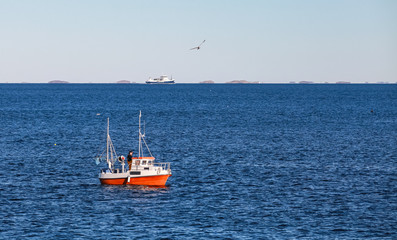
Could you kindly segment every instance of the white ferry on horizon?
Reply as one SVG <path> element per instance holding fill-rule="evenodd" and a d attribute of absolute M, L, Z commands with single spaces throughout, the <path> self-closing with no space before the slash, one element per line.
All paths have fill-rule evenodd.
<path fill-rule="evenodd" d="M 175 82 L 173 78 L 172 80 L 172 76 L 170 80 L 166 75 L 162 75 L 162 76 L 159 77 L 161 78 L 153 78 L 155 79 L 149 78 L 146 82 L 146 84 L 174 84 Z"/>

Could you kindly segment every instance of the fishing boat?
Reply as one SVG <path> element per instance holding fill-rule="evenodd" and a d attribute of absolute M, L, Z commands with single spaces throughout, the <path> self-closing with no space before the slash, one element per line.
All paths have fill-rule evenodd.
<path fill-rule="evenodd" d="M 155 79 L 150 78 L 145 82 L 148 84 L 174 84 L 175 82 L 175 81 L 172 77 L 172 75 L 170 80 L 166 75 L 162 75 L 162 76 L 159 77 L 161 78 L 153 78 Z"/>
<path fill-rule="evenodd" d="M 156 162 L 145 140 L 145 134 L 142 134 L 141 129 L 141 112 L 139 113 L 138 156 L 136 157 L 130 157 L 127 165 L 126 165 L 124 156 L 118 156 L 116 152 L 109 133 L 109 117 L 107 123 L 107 130 L 106 149 L 102 155 L 97 158 L 97 163 L 102 160 L 106 160 L 107 168 L 101 170 L 99 174 L 99 179 L 102 185 L 136 185 L 159 186 L 165 186 L 167 180 L 172 174 L 169 162 L 161 163 Z M 151 156 L 144 156 L 144 152 L 143 143 L 147 150 L 147 153 Z"/>

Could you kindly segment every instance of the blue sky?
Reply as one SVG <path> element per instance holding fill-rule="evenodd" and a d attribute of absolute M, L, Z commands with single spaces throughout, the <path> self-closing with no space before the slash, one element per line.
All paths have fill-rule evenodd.
<path fill-rule="evenodd" d="M 261 81 L 267 83 L 286 83 L 293 81 L 335 82 L 339 81 L 360 82 L 397 82 L 397 1 L 388 0 L 311 0 L 294 1 L 284 0 L 210 0 L 191 1 L 175 0 L 114 0 L 0 0 L 0 82 L 46 82 L 56 79 L 77 83 L 110 83 L 122 80 L 129 80 L 133 82 L 143 82 L 150 77 L 156 77 L 162 74 L 172 75 L 178 83 L 191 83 L 210 80 L 220 83 L 233 80 Z M 200 51 L 188 50 L 206 39 Z"/>

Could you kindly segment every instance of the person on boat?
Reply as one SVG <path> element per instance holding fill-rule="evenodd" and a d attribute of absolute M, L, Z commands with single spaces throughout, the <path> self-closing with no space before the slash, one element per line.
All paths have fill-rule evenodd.
<path fill-rule="evenodd" d="M 128 167 L 129 165 L 129 170 L 131 170 L 132 161 L 133 151 L 129 151 L 129 153 L 127 157 Z"/>

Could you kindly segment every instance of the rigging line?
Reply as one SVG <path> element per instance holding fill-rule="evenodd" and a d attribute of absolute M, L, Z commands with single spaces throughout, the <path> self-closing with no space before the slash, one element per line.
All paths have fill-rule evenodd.
<path fill-rule="evenodd" d="M 97 156 L 103 157 L 102 156 L 106 150 L 106 149 L 102 151 L 102 153 L 100 156 L 99 153 L 101 152 L 101 148 L 103 147 L 99 146 L 97 152 Z M 101 141 L 103 141 L 102 137 L 101 136 Z"/>
<path fill-rule="evenodd" d="M 115 154 L 114 155 L 116 158 L 117 160 L 118 156 L 112 141 L 110 137 L 109 138 L 109 142 L 111 154 L 111 155 Z"/>
<path fill-rule="evenodd" d="M 149 152 L 150 156 L 153 157 L 153 156 L 149 148 L 148 147 L 148 146 L 144 138 L 141 139 L 144 141 L 146 147 Z"/>
<path fill-rule="evenodd" d="M 101 160 L 106 151 L 106 149 L 103 150 L 101 155 L 99 155 L 99 157 Z M 97 154 L 97 156 L 98 156 L 98 155 Z"/>

